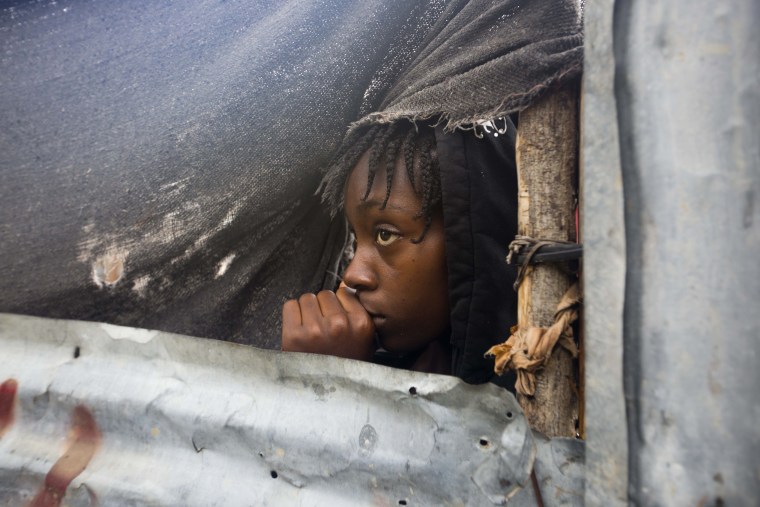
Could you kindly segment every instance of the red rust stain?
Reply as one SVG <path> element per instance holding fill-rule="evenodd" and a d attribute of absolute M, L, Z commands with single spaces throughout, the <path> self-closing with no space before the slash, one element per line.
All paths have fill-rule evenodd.
<path fill-rule="evenodd" d="M 59 507 L 67 489 L 70 484 L 88 465 L 98 448 L 101 440 L 101 435 L 93 416 L 86 407 L 79 405 L 73 410 L 71 428 L 68 438 L 69 444 L 66 451 L 53 466 L 46 476 L 44 484 L 37 494 L 28 505 L 28 507 Z"/>
<path fill-rule="evenodd" d="M 15 379 L 9 379 L 0 384 L 0 436 L 1 438 L 14 423 L 15 400 L 17 394 L 18 384 Z"/>

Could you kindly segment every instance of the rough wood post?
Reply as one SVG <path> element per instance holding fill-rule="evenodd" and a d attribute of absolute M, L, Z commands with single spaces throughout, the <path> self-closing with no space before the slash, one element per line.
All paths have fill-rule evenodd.
<path fill-rule="evenodd" d="M 577 160 L 577 88 L 571 87 L 551 92 L 521 113 L 519 119 L 516 152 L 518 179 L 518 234 L 540 239 L 575 241 L 575 191 Z M 537 376 L 535 397 L 518 395 L 518 399 L 525 412 L 531 427 L 549 436 L 576 436 L 575 422 L 578 416 L 578 401 L 574 383 L 573 362 L 571 355 L 560 347 L 556 347 L 549 362 Z M 518 292 L 518 323 L 521 328 L 532 326 L 549 327 L 552 323 L 557 304 L 572 282 L 562 267 L 550 264 L 538 264 L 523 281 Z"/>

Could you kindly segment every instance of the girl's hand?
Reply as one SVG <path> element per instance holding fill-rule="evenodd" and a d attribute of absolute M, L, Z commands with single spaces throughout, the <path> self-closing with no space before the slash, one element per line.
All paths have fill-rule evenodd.
<path fill-rule="evenodd" d="M 372 357 L 375 348 L 374 337 L 374 325 L 370 316 L 358 300 L 353 290 L 341 285 L 336 293 L 329 291 L 323 291 L 316 294 L 308 293 L 301 296 L 296 300 L 289 300 L 283 305 L 282 324 L 282 351 L 308 352 L 369 361 Z"/>

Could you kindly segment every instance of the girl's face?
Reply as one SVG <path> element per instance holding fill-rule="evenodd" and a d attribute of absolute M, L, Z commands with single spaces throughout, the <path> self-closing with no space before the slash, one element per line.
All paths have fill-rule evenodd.
<path fill-rule="evenodd" d="M 377 171 L 367 199 L 362 200 L 366 190 L 369 158 L 366 152 L 351 173 L 346 186 L 345 203 L 345 214 L 356 238 L 355 255 L 344 274 L 344 283 L 355 290 L 360 301 L 372 318 L 382 346 L 392 352 L 409 352 L 419 350 L 448 331 L 450 320 L 442 211 L 438 209 L 433 216 L 432 223 L 421 242 L 415 243 L 424 229 L 425 217 L 417 217 L 423 205 L 409 181 L 403 161 L 399 157 L 394 171 L 391 194 L 385 209 L 380 209 L 386 194 L 386 172 L 384 168 Z"/>

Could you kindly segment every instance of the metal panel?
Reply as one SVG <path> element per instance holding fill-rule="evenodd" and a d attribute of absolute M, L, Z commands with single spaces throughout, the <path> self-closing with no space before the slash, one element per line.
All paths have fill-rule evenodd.
<path fill-rule="evenodd" d="M 614 92 L 614 64 L 612 42 L 613 0 L 586 3 L 585 18 L 585 32 L 586 36 L 582 104 L 582 232 L 584 247 L 583 275 L 584 287 L 585 422 L 587 445 L 587 475 L 585 501 L 588 506 L 614 506 L 627 504 L 628 468 L 627 433 L 623 386 L 623 317 L 626 261 L 622 179 L 619 156 L 616 106 Z"/>
<path fill-rule="evenodd" d="M 530 432 L 513 395 L 493 385 L 470 386 L 453 377 L 420 374 L 326 356 L 280 353 L 227 343 L 104 324 L 51 320 L 0 314 L 0 382 L 5 381 L 0 395 L 0 505 L 22 505 L 42 490 L 46 474 L 48 486 L 85 464 L 83 472 L 74 474 L 65 498 L 66 505 L 291 505 L 485 505 L 504 503 L 506 496 L 527 483 L 536 451 Z M 578 447 L 560 447 L 551 455 L 557 466 L 578 463 Z M 14 402 L 7 403 L 16 383 L 18 391 Z"/>
<path fill-rule="evenodd" d="M 701 1 L 663 0 L 655 2 L 617 1 L 615 15 L 616 84 L 624 187 L 627 261 L 625 316 L 625 373 L 629 415 L 631 499 L 636 505 L 757 505 L 760 480 L 760 373 L 758 366 L 760 347 L 760 261 L 760 54 L 760 4 L 755 0 Z"/>

